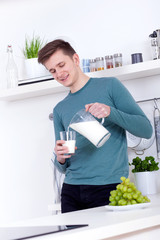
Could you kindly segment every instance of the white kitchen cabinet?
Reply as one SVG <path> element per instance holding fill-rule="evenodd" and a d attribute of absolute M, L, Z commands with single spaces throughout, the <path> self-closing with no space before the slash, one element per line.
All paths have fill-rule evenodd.
<path fill-rule="evenodd" d="M 143 62 L 135 64 L 127 65 L 121 67 L 110 69 L 101 70 L 101 71 L 86 73 L 90 77 L 116 77 L 120 80 L 123 81 L 127 80 L 131 80 L 148 77 L 151 76 L 160 75 L 160 59 L 156 60 L 155 60 Z M 68 88 L 65 87 L 60 84 L 54 80 L 49 80 L 51 81 L 47 81 L 20 86 L 16 87 L 18 88 L 10 89 L 6 89 L 0 90 L 0 100 L 3 101 L 12 101 L 29 98 L 34 97 L 47 95 L 56 93 L 61 92 L 68 91 Z"/>

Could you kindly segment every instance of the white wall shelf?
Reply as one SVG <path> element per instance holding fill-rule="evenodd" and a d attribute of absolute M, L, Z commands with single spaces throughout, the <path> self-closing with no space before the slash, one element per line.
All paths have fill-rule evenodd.
<path fill-rule="evenodd" d="M 129 80 L 151 76 L 160 74 L 160 59 L 156 60 L 155 60 L 138 63 L 137 64 L 125 65 L 121 67 L 109 69 L 104 70 L 95 72 L 90 72 L 88 75 L 91 77 L 112 77 L 112 76 L 116 77 L 120 80 L 122 81 Z"/>
<path fill-rule="evenodd" d="M 41 96 L 43 96 L 60 92 L 63 92 L 69 90 L 63 86 L 56 81 L 54 80 L 50 80 L 52 81 L 47 81 L 30 84 L 16 87 L 17 88 L 11 89 L 4 89 L 0 91 L 0 100 L 3 101 L 14 101 L 29 98 Z"/>
<path fill-rule="evenodd" d="M 101 71 L 86 73 L 90 77 L 117 77 L 120 81 L 130 80 L 138 78 L 143 78 L 160 74 L 160 59 L 156 60 L 148 61 L 144 62 L 135 64 L 127 65 L 117 68 L 101 70 Z M 47 81 L 36 83 L 20 86 L 16 88 L 12 89 L 6 89 L 0 90 L 0 100 L 3 101 L 14 101 L 22 99 L 40 96 L 42 96 L 66 91 L 69 90 L 54 80 L 50 80 L 52 81 Z"/>

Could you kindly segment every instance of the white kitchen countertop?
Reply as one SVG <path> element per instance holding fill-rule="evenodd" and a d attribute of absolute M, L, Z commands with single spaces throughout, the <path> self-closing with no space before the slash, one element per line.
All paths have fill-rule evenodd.
<path fill-rule="evenodd" d="M 103 207 L 94 208 L 80 211 L 56 215 L 34 219 L 27 220 L 19 222 L 10 223 L 9 226 L 39 226 L 50 225 L 89 224 L 89 226 L 83 228 L 75 229 L 58 233 L 51 234 L 40 237 L 29 239 L 42 239 L 46 240 L 53 239 L 62 239 L 77 240 L 81 239 L 85 240 L 92 239 L 92 240 L 99 239 L 109 239 L 112 237 L 117 237 L 123 234 L 132 234 L 132 232 L 140 231 L 144 230 L 148 231 L 150 229 L 156 228 L 160 235 L 160 194 L 155 195 L 150 195 L 149 197 L 151 200 L 151 205 L 146 208 L 122 211 L 110 211 Z M 115 239 L 122 239 L 120 238 L 112 238 Z"/>

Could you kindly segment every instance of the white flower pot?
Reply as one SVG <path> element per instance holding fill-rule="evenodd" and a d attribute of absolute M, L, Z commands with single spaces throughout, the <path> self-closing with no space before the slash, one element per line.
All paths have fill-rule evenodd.
<path fill-rule="evenodd" d="M 36 58 L 32 58 L 30 59 L 25 59 L 25 63 L 26 77 L 28 79 L 32 78 L 43 77 L 47 75 L 49 75 L 49 73 L 45 67 L 41 64 L 38 63 L 38 59 Z"/>
<path fill-rule="evenodd" d="M 142 192 L 143 195 L 156 194 L 158 192 L 157 175 L 158 171 L 154 171 L 148 172 L 150 171 L 146 172 L 148 171 L 144 172 L 140 172 L 134 173 L 135 181 L 136 186 L 138 190 Z"/>

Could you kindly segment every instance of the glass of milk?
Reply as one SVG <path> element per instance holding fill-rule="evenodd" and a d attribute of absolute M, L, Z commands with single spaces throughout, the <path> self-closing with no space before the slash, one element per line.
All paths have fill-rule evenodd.
<path fill-rule="evenodd" d="M 60 134 L 60 139 L 65 141 L 65 144 L 64 142 L 63 146 L 67 146 L 68 147 L 68 151 L 70 151 L 65 155 L 70 155 L 71 153 L 71 155 L 75 153 L 76 136 L 76 132 L 74 131 L 61 131 Z"/>

